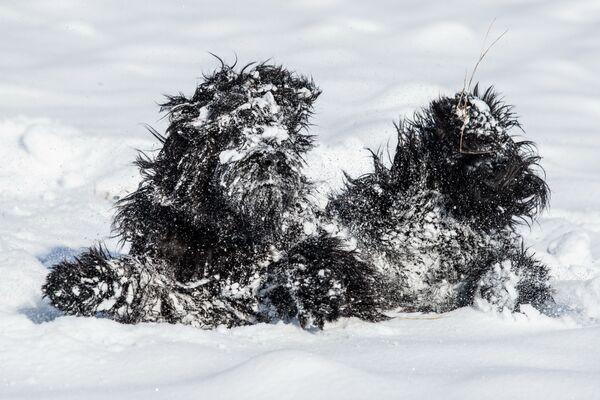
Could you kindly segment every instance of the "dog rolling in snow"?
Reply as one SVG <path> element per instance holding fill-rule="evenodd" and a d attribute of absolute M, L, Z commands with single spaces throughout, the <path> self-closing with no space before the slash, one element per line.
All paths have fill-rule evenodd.
<path fill-rule="evenodd" d="M 101 315 L 126 323 L 153 321 L 188 324 L 203 328 L 244 325 L 264 321 L 296 321 L 304 328 L 322 327 L 324 323 L 342 316 L 354 316 L 371 321 L 381 319 L 375 299 L 376 273 L 341 238 L 328 235 L 320 212 L 311 201 L 311 183 L 302 172 L 303 157 L 313 146 L 313 139 L 306 131 L 313 103 L 320 93 L 312 81 L 276 66 L 266 64 L 250 65 L 240 69 L 223 64 L 220 69 L 205 77 L 190 98 L 181 95 L 168 98 L 161 110 L 168 113 L 170 124 L 164 136 L 152 130 L 153 135 L 162 142 L 162 149 L 152 157 L 141 153 L 137 162 L 143 178 L 138 189 L 119 203 L 114 225 L 116 232 L 132 246 L 129 255 L 113 258 L 100 247 L 92 248 L 72 261 L 60 263 L 50 273 L 42 290 L 53 305 L 68 314 L 89 316 Z"/>
<path fill-rule="evenodd" d="M 547 205 L 548 187 L 539 174 L 538 157 L 532 142 L 516 140 L 512 135 L 519 124 L 510 106 L 503 103 L 491 88 L 482 93 L 476 86 L 472 92 L 461 91 L 453 97 L 441 97 L 413 117 L 397 125 L 398 142 L 395 154 L 388 168 L 377 154 L 373 155 L 374 171 L 355 179 L 349 178 L 345 188 L 332 198 L 328 206 L 329 213 L 356 238 L 361 255 L 384 277 L 386 290 L 381 293 L 386 308 L 398 307 L 406 311 L 443 312 L 475 303 L 500 310 L 517 311 L 522 304 L 530 304 L 542 311 L 551 312 L 553 303 L 547 268 L 528 254 L 515 230 L 520 221 L 530 221 Z"/>

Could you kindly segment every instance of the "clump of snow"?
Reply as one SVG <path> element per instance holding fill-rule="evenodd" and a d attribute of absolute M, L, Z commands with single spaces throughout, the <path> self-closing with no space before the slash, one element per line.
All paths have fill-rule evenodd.
<path fill-rule="evenodd" d="M 268 113 L 274 115 L 280 112 L 280 108 L 275 99 L 271 91 L 273 86 L 270 86 L 268 91 L 261 97 L 253 97 L 247 105 L 251 107 L 256 107 L 263 110 Z M 265 88 L 263 86 L 263 91 Z"/>
<path fill-rule="evenodd" d="M 289 135 L 287 129 L 281 126 L 276 125 L 276 126 L 267 125 L 262 127 L 262 132 L 260 135 L 263 140 L 274 140 L 277 144 L 281 144 L 284 141 L 289 139 Z"/>
<path fill-rule="evenodd" d="M 490 114 L 491 112 L 490 108 L 489 107 L 486 102 L 480 99 L 476 98 L 471 98 L 469 101 L 471 106 L 475 107 L 479 113 L 486 114 Z"/>
<path fill-rule="evenodd" d="M 225 150 L 220 153 L 219 156 L 219 160 L 221 164 L 225 164 L 227 163 L 239 161 L 245 157 L 245 153 L 237 150 L 238 149 L 228 149 L 230 150 Z"/>
<path fill-rule="evenodd" d="M 197 128 L 201 127 L 207 123 L 208 122 L 209 114 L 209 110 L 207 106 L 206 106 L 199 108 L 199 114 L 197 118 L 192 122 L 192 126 L 196 127 Z"/>
<path fill-rule="evenodd" d="M 591 250 L 591 238 L 587 233 L 579 231 L 570 231 L 550 243 L 548 247 L 548 252 L 556 257 L 561 263 L 569 265 L 588 265 L 593 262 L 593 258 Z"/>
<path fill-rule="evenodd" d="M 266 120 L 273 120 L 273 122 L 266 124 L 258 124 L 243 128 L 240 134 L 243 137 L 238 141 L 242 143 L 239 147 L 232 148 L 222 151 L 219 155 L 219 160 L 221 164 L 225 164 L 239 161 L 256 152 L 270 153 L 274 152 L 273 144 L 279 145 L 290 138 L 288 130 L 281 122 L 282 116 L 280 107 L 277 103 L 272 93 L 276 88 L 272 85 L 263 85 L 257 89 L 248 91 L 249 98 L 247 102 L 239 106 L 230 114 L 224 114 L 218 117 L 216 123 L 220 126 L 234 122 L 238 117 L 239 112 L 245 110 L 251 110 L 255 114 L 267 116 Z M 193 125 L 196 126 L 209 123 L 201 110 L 201 116 L 197 119 L 202 121 L 202 124 L 195 121 Z"/>

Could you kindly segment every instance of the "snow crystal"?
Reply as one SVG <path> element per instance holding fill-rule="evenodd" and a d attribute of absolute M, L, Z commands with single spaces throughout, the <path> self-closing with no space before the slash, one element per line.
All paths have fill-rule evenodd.
<path fill-rule="evenodd" d="M 314 94 L 307 88 L 302 88 L 296 91 L 298 95 L 302 96 L 300 97 L 308 98 L 312 96 Z"/>

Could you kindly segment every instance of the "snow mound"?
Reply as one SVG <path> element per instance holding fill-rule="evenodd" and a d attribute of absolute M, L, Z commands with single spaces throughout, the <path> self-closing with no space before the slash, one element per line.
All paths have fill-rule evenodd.
<path fill-rule="evenodd" d="M 4 250 L 0 252 L 0 287 L 0 311 L 14 311 L 23 308 L 34 307 L 38 306 L 41 300 L 41 295 L 40 288 L 43 283 L 47 271 L 36 258 L 27 252 L 22 250 Z"/>
<path fill-rule="evenodd" d="M 0 196 L 13 198 L 38 196 L 46 198 L 55 198 L 61 191 L 79 188 L 91 189 L 104 198 L 118 197 L 134 189 L 137 185 L 137 173 L 131 165 L 136 153 L 134 146 L 142 144 L 148 146 L 150 142 L 130 141 L 116 143 L 113 138 L 97 135 L 84 134 L 76 129 L 48 119 L 31 119 L 22 117 L 15 119 L 0 119 L 0 133 L 3 138 L 3 145 L 0 149 L 0 157 L 3 161 L 3 166 L 0 172 Z"/>
<path fill-rule="evenodd" d="M 586 232 L 580 231 L 570 231 L 551 242 L 548 247 L 548 252 L 556 257 L 560 263 L 567 265 L 587 265 L 592 263 L 593 259 L 591 249 L 591 241 L 590 237 Z"/>

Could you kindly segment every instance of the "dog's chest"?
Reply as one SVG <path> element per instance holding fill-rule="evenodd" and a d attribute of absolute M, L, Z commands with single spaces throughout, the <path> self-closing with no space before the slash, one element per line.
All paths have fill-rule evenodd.
<path fill-rule="evenodd" d="M 410 304 L 410 309 L 421 309 L 425 303 L 433 311 L 443 311 L 455 303 L 462 290 L 472 262 L 485 246 L 483 239 L 469 227 L 454 220 L 440 204 L 435 195 L 429 194 L 397 205 L 391 215 L 390 222 L 380 235 L 381 251 L 375 257 L 375 262 L 384 274 L 397 282 L 396 286 L 400 292 L 397 297 L 402 299 L 402 303 Z"/>

